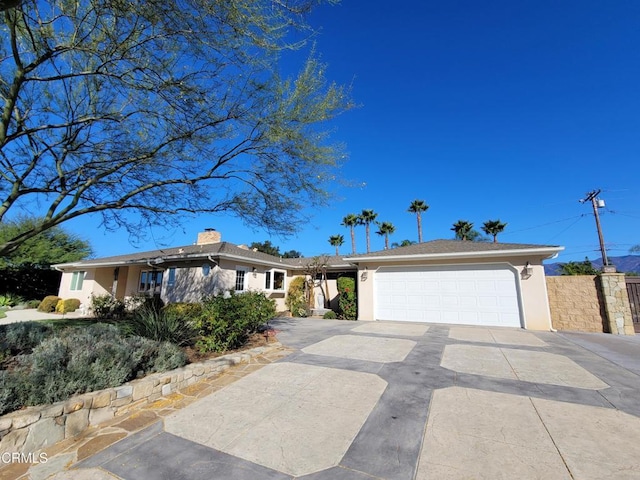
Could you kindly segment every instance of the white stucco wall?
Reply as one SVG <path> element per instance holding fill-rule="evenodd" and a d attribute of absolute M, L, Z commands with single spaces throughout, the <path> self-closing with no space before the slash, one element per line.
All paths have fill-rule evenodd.
<path fill-rule="evenodd" d="M 285 286 L 283 291 L 265 291 L 265 272 L 272 269 L 268 267 L 258 267 L 253 271 L 254 266 L 247 263 L 226 260 L 217 265 L 207 262 L 190 265 L 175 265 L 176 269 L 175 282 L 173 286 L 169 286 L 169 269 L 164 270 L 162 292 L 162 299 L 165 303 L 186 302 L 198 302 L 208 295 L 216 294 L 235 289 L 236 277 L 236 269 L 245 269 L 245 286 L 247 291 L 263 291 L 276 302 L 276 311 L 282 311 L 286 309 L 284 300 L 290 278 L 286 275 L 286 270 L 282 270 L 285 274 Z M 205 263 L 210 265 L 209 275 L 204 275 L 202 268 Z M 138 270 L 135 282 L 137 286 L 140 269 Z"/>
<path fill-rule="evenodd" d="M 86 270 L 74 270 L 64 271 L 62 275 L 58 295 L 61 299 L 67 299 L 74 298 L 79 299 L 82 304 L 89 307 L 91 302 L 91 295 L 102 295 L 110 293 L 110 285 L 111 287 L 110 275 L 112 275 L 112 270 L 100 269 L 88 269 Z M 78 290 L 71 290 L 72 277 L 75 271 L 85 271 L 85 274 L 82 289 Z"/>

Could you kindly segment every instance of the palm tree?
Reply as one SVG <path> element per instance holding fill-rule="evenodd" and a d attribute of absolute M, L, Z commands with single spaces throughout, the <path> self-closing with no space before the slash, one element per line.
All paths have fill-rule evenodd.
<path fill-rule="evenodd" d="M 499 220 L 490 220 L 483 223 L 482 229 L 485 233 L 485 234 L 493 236 L 493 243 L 497 243 L 497 235 L 502 232 L 503 232 L 508 223 L 503 223 Z"/>
<path fill-rule="evenodd" d="M 355 214 L 349 214 L 343 218 L 341 225 L 350 228 L 351 239 L 352 247 L 352 254 L 356 254 L 355 228 L 355 226 L 359 225 L 359 216 Z"/>
<path fill-rule="evenodd" d="M 336 251 L 336 256 L 339 256 L 339 247 L 343 245 L 344 243 L 344 236 L 342 235 L 331 235 L 328 240 L 331 245 L 335 247 Z"/>
<path fill-rule="evenodd" d="M 389 235 L 395 233 L 395 227 L 392 223 L 388 222 L 377 222 L 379 229 L 376 233 L 380 235 L 385 237 L 385 249 L 389 249 Z"/>
<path fill-rule="evenodd" d="M 391 248 L 395 248 L 408 246 L 416 244 L 416 242 L 412 240 L 406 239 L 404 240 L 402 240 L 399 244 L 398 242 L 394 242 L 391 244 Z"/>
<path fill-rule="evenodd" d="M 374 222 L 378 214 L 373 211 L 369 209 L 364 209 L 358 217 L 358 223 L 365 226 L 366 232 L 366 237 L 367 253 L 371 252 L 370 251 L 370 224 Z"/>
<path fill-rule="evenodd" d="M 470 239 L 470 235 L 473 229 L 473 223 L 463 220 L 459 220 L 452 225 L 454 226 L 450 229 L 455 232 L 455 238 L 464 241 Z"/>
<path fill-rule="evenodd" d="M 418 232 L 418 242 L 422 244 L 422 230 L 421 213 L 427 211 L 429 207 L 423 200 L 415 199 L 410 205 L 408 212 L 415 213 L 417 218 Z"/>

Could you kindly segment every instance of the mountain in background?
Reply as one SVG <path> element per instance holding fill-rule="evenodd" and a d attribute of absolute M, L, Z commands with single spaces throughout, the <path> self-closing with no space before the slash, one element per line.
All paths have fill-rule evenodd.
<path fill-rule="evenodd" d="M 640 274 L 640 255 L 625 255 L 627 256 L 609 257 L 609 263 L 615 265 L 618 272 L 625 273 L 633 272 L 639 274 Z M 557 262 L 559 263 L 544 264 L 545 274 L 549 276 L 556 276 L 560 275 L 560 264 L 569 262 Z M 591 260 L 593 267 L 600 270 L 602 266 L 602 262 L 601 257 L 595 260 Z"/>

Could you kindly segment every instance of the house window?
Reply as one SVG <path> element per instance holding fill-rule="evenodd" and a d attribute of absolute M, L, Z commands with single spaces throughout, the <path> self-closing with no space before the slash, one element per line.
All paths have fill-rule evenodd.
<path fill-rule="evenodd" d="M 203 264 L 202 267 L 202 272 L 203 276 L 208 276 L 210 272 L 211 268 L 209 264 Z"/>
<path fill-rule="evenodd" d="M 71 282 L 70 290 L 74 291 L 78 290 L 82 290 L 84 278 L 86 273 L 85 271 L 76 271 L 78 272 L 73 272 Z"/>
<path fill-rule="evenodd" d="M 167 285 L 169 286 L 173 286 L 175 283 L 176 269 L 175 267 L 171 267 L 168 271 L 168 278 Z"/>
<path fill-rule="evenodd" d="M 265 272 L 265 290 L 283 291 L 285 286 L 285 272 L 277 270 L 274 270 Z"/>
<path fill-rule="evenodd" d="M 163 274 L 162 271 L 142 271 L 140 276 L 139 291 L 144 292 L 150 291 L 155 292 L 160 289 L 162 282 L 162 278 Z"/>
<path fill-rule="evenodd" d="M 244 291 L 245 289 L 245 283 L 246 271 L 241 269 L 237 269 L 236 271 L 236 275 L 235 290 L 238 291 Z"/>

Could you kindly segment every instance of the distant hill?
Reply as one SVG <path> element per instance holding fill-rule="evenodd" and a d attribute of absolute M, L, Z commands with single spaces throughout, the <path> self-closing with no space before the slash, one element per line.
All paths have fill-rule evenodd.
<path fill-rule="evenodd" d="M 625 255 L 627 256 L 609 257 L 609 263 L 615 265 L 618 271 L 623 273 L 634 272 L 640 274 L 640 255 Z M 546 275 L 551 276 L 555 276 L 560 275 L 560 264 L 569 262 L 556 262 L 558 263 L 546 264 L 544 266 Z M 591 261 L 594 268 L 599 269 L 602 267 L 602 260 L 599 258 Z"/>

